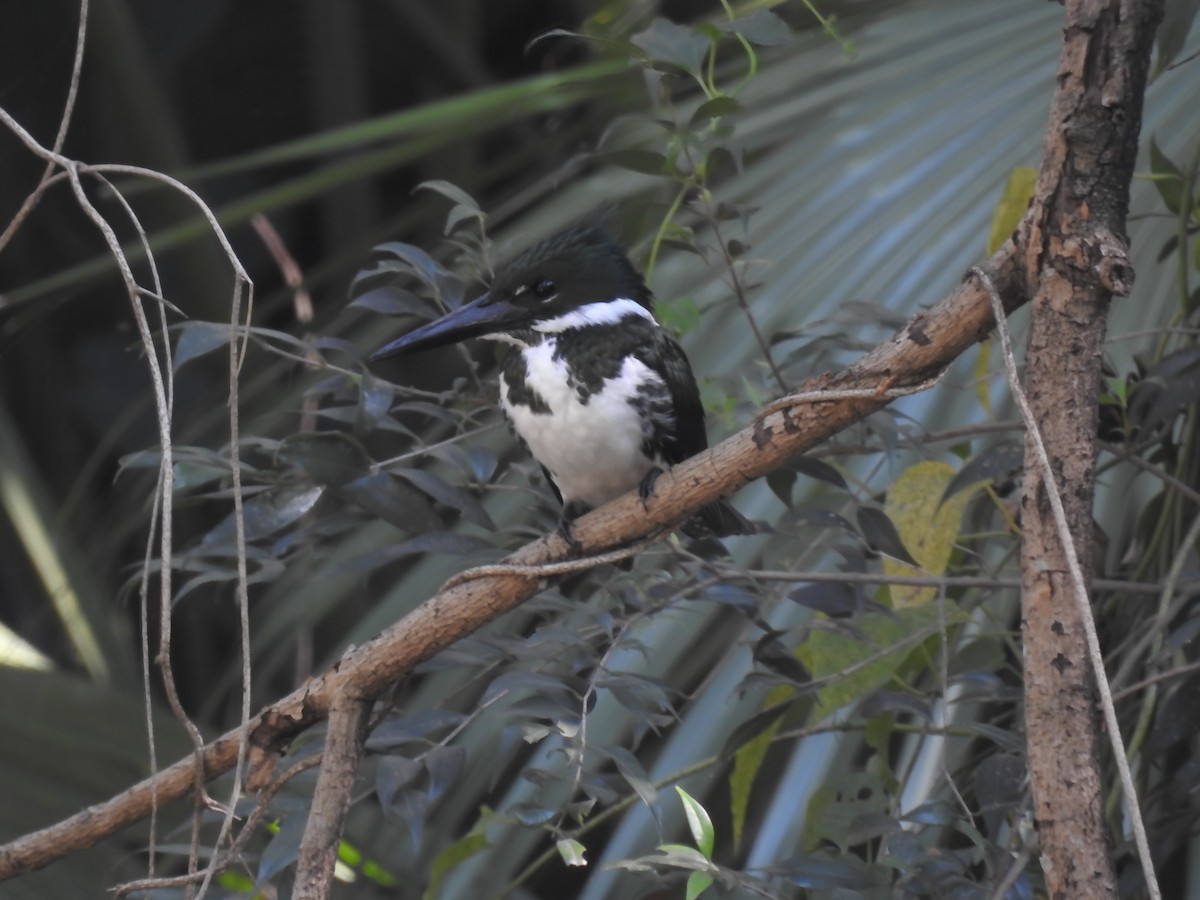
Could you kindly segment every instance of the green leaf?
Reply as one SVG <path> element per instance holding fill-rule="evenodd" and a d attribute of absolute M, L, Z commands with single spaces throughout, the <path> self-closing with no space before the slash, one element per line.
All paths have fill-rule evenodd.
<path fill-rule="evenodd" d="M 385 256 L 389 256 L 399 263 L 398 272 L 407 271 L 432 288 L 437 289 L 440 279 L 445 273 L 435 260 L 422 248 L 403 242 L 393 241 L 376 246 L 373 252 Z M 380 267 L 386 267 L 391 261 L 385 260 Z"/>
<path fill-rule="evenodd" d="M 790 509 L 793 503 L 792 496 L 793 487 L 797 479 L 797 474 L 794 469 L 784 466 L 769 473 L 766 478 L 767 485 L 784 506 Z"/>
<path fill-rule="evenodd" d="M 1027 209 L 1035 187 L 1037 178 L 1037 171 L 1030 167 L 1015 167 L 1011 173 L 1001 198 L 995 209 L 987 243 L 987 252 L 990 256 L 1006 241 L 1019 224 Z"/>
<path fill-rule="evenodd" d="M 338 577 L 359 575 L 412 555 L 433 554 L 463 555 L 488 551 L 492 549 L 491 545 L 482 539 L 468 535 L 438 531 L 426 531 L 398 544 L 391 544 L 351 557 L 332 566 L 328 573 Z"/>
<path fill-rule="evenodd" d="M 458 509 L 467 519 L 483 528 L 494 531 L 496 527 L 490 516 L 478 500 L 467 491 L 423 470 L 404 468 L 396 468 L 391 471 L 434 500 L 445 505 Z"/>
<path fill-rule="evenodd" d="M 314 432 L 291 435 L 281 442 L 276 453 L 277 459 L 302 470 L 319 484 L 338 487 L 370 474 L 372 461 L 360 443 L 349 435 L 341 432 Z"/>
<path fill-rule="evenodd" d="M 435 191 L 455 203 L 447 215 L 443 233 L 449 235 L 465 219 L 474 219 L 479 222 L 481 229 L 486 222 L 487 216 L 476 201 L 465 190 L 450 182 L 442 180 L 432 180 L 420 183 L 413 191 L 425 189 Z"/>
<path fill-rule="evenodd" d="M 658 793 L 641 764 L 634 755 L 626 748 L 615 745 L 604 749 L 616 765 L 621 775 L 648 808 L 654 813 L 658 797 Z"/>
<path fill-rule="evenodd" d="M 789 25 L 780 17 L 768 9 L 760 7 L 751 14 L 728 21 L 717 22 L 716 27 L 722 32 L 739 34 L 753 45 L 765 47 L 779 46 L 792 40 L 793 32 Z"/>
<path fill-rule="evenodd" d="M 683 335 L 699 327 L 701 318 L 699 307 L 692 296 L 684 296 L 668 302 L 659 304 L 657 308 L 658 316 L 661 325 L 677 336 Z"/>
<path fill-rule="evenodd" d="M 480 820 L 471 831 L 448 846 L 435 857 L 431 870 L 429 884 L 422 896 L 424 900 L 435 900 L 440 896 L 442 883 L 446 875 L 463 862 L 478 853 L 488 848 L 489 844 L 486 836 L 485 827 L 489 811 L 485 808 Z"/>
<path fill-rule="evenodd" d="M 573 839 L 559 839 L 556 843 L 556 847 L 564 863 L 569 866 L 578 867 L 583 867 L 587 865 L 585 857 L 586 847 L 578 841 Z"/>
<path fill-rule="evenodd" d="M 425 755 L 424 765 L 429 774 L 429 783 L 428 796 L 431 803 L 437 801 L 447 790 L 453 786 L 466 762 L 466 751 L 461 747 L 453 746 L 431 748 Z"/>
<path fill-rule="evenodd" d="M 882 888 L 890 883 L 890 872 L 881 865 L 872 866 L 851 855 L 844 855 L 834 858 L 817 854 L 802 854 L 789 858 L 781 867 L 783 875 L 795 885 L 815 891 L 821 891 L 820 896 L 829 896 L 829 892 L 841 889 L 835 896 L 867 896 L 881 896 L 875 893 L 865 893 L 872 888 Z M 892 896 L 890 892 L 882 896 Z"/>
<path fill-rule="evenodd" d="M 229 473 L 230 469 L 228 465 L 221 465 L 219 460 L 209 463 L 186 461 L 176 461 L 174 468 L 174 491 L 180 492 L 204 485 L 223 478 Z"/>
<path fill-rule="evenodd" d="M 369 859 L 364 861 L 361 867 L 362 874 L 383 887 L 394 887 L 398 882 L 397 876 L 377 862 Z"/>
<path fill-rule="evenodd" d="M 765 729 L 737 750 L 729 780 L 731 815 L 735 850 L 740 847 L 751 792 L 757 775 L 772 741 L 782 724 L 784 711 L 780 711 Z M 795 689 L 789 685 L 780 685 L 769 691 L 763 707 L 769 708 L 786 701 L 795 694 Z"/>
<path fill-rule="evenodd" d="M 701 895 L 712 884 L 714 879 L 712 875 L 707 872 L 699 871 L 693 871 L 689 876 L 686 885 L 685 900 L 693 900 Z"/>
<path fill-rule="evenodd" d="M 458 186 L 448 181 L 435 179 L 422 182 L 414 188 L 414 192 L 418 190 L 430 190 L 440 194 L 458 205 L 466 208 L 482 219 L 486 217 L 478 203 L 464 190 Z"/>
<path fill-rule="evenodd" d="M 244 503 L 243 508 L 245 535 L 246 541 L 253 541 L 272 535 L 301 518 L 314 506 L 325 490 L 324 486 L 304 484 L 300 485 L 286 485 L 263 492 Z M 230 514 L 203 537 L 203 544 L 207 547 L 232 545 L 235 537 L 234 513 Z"/>
<path fill-rule="evenodd" d="M 186 323 L 182 326 L 172 359 L 173 368 L 176 372 L 186 363 L 221 348 L 229 345 L 230 326 L 217 323 L 197 321 Z"/>
<path fill-rule="evenodd" d="M 788 599 L 795 603 L 834 618 L 844 618 L 853 614 L 861 605 L 859 595 L 853 586 L 842 582 L 816 582 L 789 592 Z"/>
<path fill-rule="evenodd" d="M 982 484 L 1000 484 L 1013 478 L 1020 472 L 1024 459 L 1024 446 L 1016 441 L 1006 441 L 982 451 L 967 461 L 944 488 L 941 499 L 943 503 L 957 493 L 970 490 L 968 497 Z"/>
<path fill-rule="evenodd" d="M 819 480 L 842 490 L 848 490 L 848 486 L 844 478 L 838 470 L 824 461 L 808 455 L 800 455 L 793 458 L 789 463 L 789 467 L 802 474 L 814 479 Z"/>
<path fill-rule="evenodd" d="M 665 155 L 659 152 L 640 148 L 624 148 L 605 152 L 603 156 L 606 161 L 613 165 L 636 173 L 657 176 L 670 174 L 672 168 Z"/>
<path fill-rule="evenodd" d="M 908 643 L 887 654 L 882 651 L 936 622 L 938 613 L 936 603 L 893 611 L 864 613 L 851 620 L 858 633 L 847 633 L 824 629 L 814 631 L 797 652 L 815 679 L 833 679 L 818 691 L 818 706 L 813 718 L 819 719 L 853 702 L 862 696 L 886 683 L 914 650 L 914 644 Z M 956 620 L 961 617 L 955 607 L 952 618 Z"/>
<path fill-rule="evenodd" d="M 712 867 L 711 860 L 696 848 L 674 843 L 659 845 L 658 849 L 662 856 L 650 858 L 658 864 L 699 871 L 709 871 Z"/>
<path fill-rule="evenodd" d="M 700 75 L 706 55 L 711 45 L 709 38 L 689 27 L 677 24 L 663 18 L 656 18 L 650 27 L 630 38 L 631 42 L 644 53 L 650 62 L 671 65 L 696 76 Z"/>
<path fill-rule="evenodd" d="M 681 798 L 688 824 L 697 847 L 706 858 L 711 860 L 715 839 L 715 832 L 710 818 L 703 806 L 681 787 L 676 786 L 676 790 Z"/>
<path fill-rule="evenodd" d="M 249 894 L 255 890 L 256 885 L 253 879 L 242 873 L 232 870 L 227 870 L 216 877 L 216 882 L 220 886 L 231 892 Z"/>
<path fill-rule="evenodd" d="M 990 417 L 993 413 L 990 391 L 990 366 L 993 340 L 989 338 L 980 342 L 972 368 L 973 373 L 976 383 L 976 397 L 982 411 Z"/>
<path fill-rule="evenodd" d="M 347 306 L 351 308 L 358 308 L 386 316 L 414 316 L 424 319 L 435 317 L 438 313 L 436 306 L 429 300 L 404 289 L 390 284 L 371 289 L 357 296 Z"/>
<path fill-rule="evenodd" d="M 857 511 L 856 519 L 864 540 L 872 550 L 888 556 L 914 564 L 915 562 L 905 545 L 896 526 L 884 511 L 873 507 L 862 507 Z"/>
<path fill-rule="evenodd" d="M 703 124 L 710 119 L 719 118 L 739 112 L 742 108 L 740 103 L 733 96 L 721 95 L 703 103 L 696 109 L 691 118 L 692 125 Z"/>
<path fill-rule="evenodd" d="M 351 500 L 365 511 L 389 523 L 407 534 L 420 534 L 441 529 L 443 524 L 424 494 L 386 472 L 381 471 L 356 479 L 340 488 L 339 493 Z"/>
<path fill-rule="evenodd" d="M 1158 51 L 1158 58 L 1153 77 L 1156 78 L 1167 69 L 1184 46 L 1194 20 L 1200 10 L 1200 0 L 1166 0 L 1163 17 L 1158 27 L 1155 40 Z"/>
<path fill-rule="evenodd" d="M 814 792 L 809 802 L 805 841 L 808 847 L 814 847 L 820 838 L 830 841 L 845 851 L 851 846 L 850 833 L 857 819 L 868 814 L 887 813 L 890 801 L 881 780 L 876 775 L 865 772 L 852 772 L 824 783 Z"/>
<path fill-rule="evenodd" d="M 1178 215 L 1182 207 L 1184 178 L 1181 170 L 1162 151 L 1152 135 L 1149 144 L 1149 152 L 1151 165 L 1152 179 L 1165 205 L 1173 214 Z"/>
<path fill-rule="evenodd" d="M 260 883 L 267 881 L 297 860 L 299 853 L 299 845 L 305 828 L 307 816 L 296 812 L 285 817 L 280 826 L 263 851 L 260 857 L 256 877 Z"/>
<path fill-rule="evenodd" d="M 425 769 L 421 762 L 404 756 L 393 754 L 381 757 L 375 770 L 375 791 L 380 806 L 385 809 L 391 808 L 398 793 L 417 779 Z"/>

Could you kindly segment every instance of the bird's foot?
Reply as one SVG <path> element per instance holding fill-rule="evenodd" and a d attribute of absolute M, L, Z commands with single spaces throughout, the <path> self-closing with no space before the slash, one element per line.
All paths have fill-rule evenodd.
<path fill-rule="evenodd" d="M 591 509 L 588 505 L 574 501 L 570 501 L 565 504 L 556 530 L 558 534 L 568 545 L 572 555 L 578 557 L 583 555 L 584 548 L 581 542 L 574 536 L 572 528 L 574 521 L 582 515 Z"/>
<path fill-rule="evenodd" d="M 654 494 L 656 483 L 658 479 L 665 471 L 659 466 L 653 466 L 643 477 L 638 487 L 638 493 L 644 505 Z"/>

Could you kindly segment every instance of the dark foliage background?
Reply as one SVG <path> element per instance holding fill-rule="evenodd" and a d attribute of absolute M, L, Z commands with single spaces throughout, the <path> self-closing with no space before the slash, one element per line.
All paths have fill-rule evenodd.
<path fill-rule="evenodd" d="M 694 120 L 703 91 L 672 62 L 723 33 L 713 84 L 733 92 L 749 71 L 720 4 L 550 2 L 182 2 L 110 0 L 93 8 L 78 108 L 64 152 L 77 159 L 138 164 L 174 173 L 213 205 L 256 285 L 255 337 L 242 379 L 242 434 L 251 536 L 254 704 L 266 703 L 411 609 L 451 574 L 545 531 L 557 515 L 544 484 L 490 409 L 491 350 L 476 347 L 366 371 L 359 356 L 473 285 L 478 221 L 466 214 L 446 237 L 450 190 L 415 190 L 431 179 L 459 186 L 484 212 L 495 257 L 607 202 L 702 377 L 714 437 L 740 425 L 780 387 L 737 296 L 741 290 L 778 373 L 791 385 L 850 360 L 943 293 L 982 255 L 1013 168 L 1036 164 L 1058 46 L 1057 5 L 923 0 L 831 3 L 846 50 L 798 3 L 774 9 L 789 28 L 744 25 L 757 67 L 732 102 Z M 348 830 L 344 896 L 621 897 L 681 893 L 690 858 L 679 851 L 640 873 L 602 867 L 651 854 L 664 841 L 692 843 L 672 783 L 680 780 L 714 818 L 717 886 L 727 896 L 990 896 L 1011 874 L 1007 897 L 1031 897 L 1040 876 L 1026 835 L 1015 591 L 1005 586 L 1017 544 L 1002 499 L 1019 435 L 1006 408 L 1000 365 L 982 350 L 927 396 L 911 398 L 735 501 L 765 532 L 722 550 L 672 544 L 647 555 L 630 574 L 606 570 L 553 591 L 434 661 L 388 699 Z M 59 185 L 0 255 L 0 616 L 12 665 L 1 667 L 0 839 L 49 823 L 145 775 L 136 591 L 157 467 L 153 406 L 122 286 L 95 230 Z M 1196 178 L 1200 77 L 1187 36 L 1194 4 L 1172 3 L 1160 53 L 1179 51 L 1146 100 L 1144 172 L 1133 193 L 1136 296 L 1115 307 L 1098 535 L 1104 542 L 1097 607 L 1165 881 L 1181 897 L 1194 864 L 1194 681 L 1185 677 L 1198 617 L 1183 584 L 1195 577 Z M 237 619 L 231 602 L 224 331 L 233 276 L 188 202 L 161 187 L 121 182 L 152 237 L 175 324 L 178 560 L 174 666 L 183 703 L 209 737 L 237 723 Z M 72 2 L 6 3 L 0 38 L 0 105 L 49 145 L 68 84 L 78 11 Z M 2 897 L 88 896 L 143 869 L 143 831 L 4 886 Z M 300 778 L 219 892 L 247 896 L 253 882 L 285 889 L 311 782 Z M 926 572 L 995 579 L 904 598 L 874 584 L 817 582 L 803 573 L 877 574 L 900 555 L 889 520 L 909 548 L 925 540 L 947 554 Z M 0 211 L 7 222 L 44 168 L 6 132 L 0 135 Z M 314 307 L 309 321 L 249 217 L 265 214 L 299 267 Z M 939 497 L 956 470 L 963 492 L 940 532 L 908 495 Z M 172 866 L 186 836 L 168 816 L 159 831 Z M 555 839 L 586 846 L 587 868 L 563 866 Z M 188 746 L 163 713 L 160 761 Z M 557 27 L 584 31 L 600 40 L 531 39 Z M 1109 811 L 1123 865 L 1122 817 L 1115 793 Z"/>

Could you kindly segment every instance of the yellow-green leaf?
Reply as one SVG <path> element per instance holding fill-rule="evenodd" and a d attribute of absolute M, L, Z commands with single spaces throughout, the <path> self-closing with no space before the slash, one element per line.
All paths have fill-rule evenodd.
<path fill-rule="evenodd" d="M 491 817 L 491 811 L 484 806 L 480 819 L 471 831 L 441 851 L 434 860 L 431 871 L 429 884 L 423 895 L 423 900 L 435 900 L 440 894 L 440 887 L 445 876 L 461 863 L 472 856 L 488 847 L 485 829 L 487 822 Z"/>
<path fill-rule="evenodd" d="M 814 720 L 818 720 L 888 682 L 918 644 L 909 642 L 890 652 L 882 652 L 935 622 L 938 614 L 936 605 L 927 605 L 879 613 L 866 613 L 855 618 L 854 625 L 863 638 L 840 632 L 816 630 L 797 652 L 815 679 L 831 678 L 831 682 L 817 692 L 818 705 L 813 715 Z"/>
<path fill-rule="evenodd" d="M 949 564 L 958 535 L 965 506 L 972 495 L 972 491 L 961 491 L 940 502 L 955 473 L 949 464 L 937 461 L 921 461 L 903 472 L 889 488 L 884 510 L 895 525 L 906 548 L 919 564 L 920 569 L 884 556 L 882 563 L 885 574 L 905 576 L 943 574 Z M 918 606 L 929 602 L 936 597 L 936 588 L 898 585 L 891 585 L 892 606 L 896 609 Z"/>
<path fill-rule="evenodd" d="M 973 367 L 973 374 L 976 382 L 977 396 L 982 410 L 990 416 L 992 411 L 989 388 L 990 382 L 989 376 L 992 342 L 990 338 L 981 342 L 978 346 L 975 363 Z"/>
<path fill-rule="evenodd" d="M 1159 147 L 1155 139 L 1151 137 L 1149 147 L 1152 179 L 1164 203 L 1172 213 L 1178 215 L 1183 205 L 1183 189 L 1185 181 L 1181 170 Z"/>
<path fill-rule="evenodd" d="M 781 726 L 782 716 L 736 751 L 729 783 L 733 840 L 735 848 L 739 848 L 747 813 L 750 796 L 756 776 L 773 738 Z M 766 709 L 790 699 L 795 693 L 795 689 L 789 685 L 778 685 L 769 692 L 762 708 Z"/>
<path fill-rule="evenodd" d="M 1030 167 L 1016 167 L 1011 173 L 1001 198 L 995 209 L 988 240 L 987 251 L 989 255 L 995 252 L 1013 232 L 1023 217 L 1033 193 L 1037 177 L 1037 171 Z"/>

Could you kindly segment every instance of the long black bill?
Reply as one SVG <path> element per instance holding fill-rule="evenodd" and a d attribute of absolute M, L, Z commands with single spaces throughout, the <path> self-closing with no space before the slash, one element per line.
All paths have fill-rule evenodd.
<path fill-rule="evenodd" d="M 528 315 L 528 311 L 509 303 L 493 299 L 491 295 L 486 293 L 480 297 L 439 319 L 429 323 L 385 345 L 370 356 L 372 362 L 398 355 L 418 352 L 461 341 L 470 338 L 501 332 L 525 319 Z"/>

